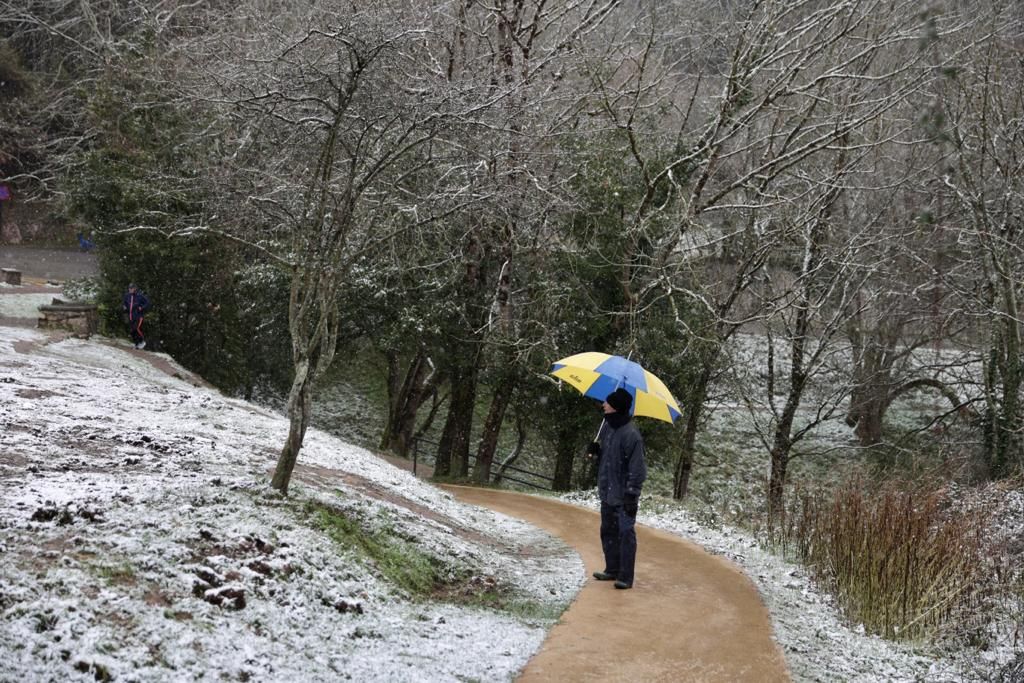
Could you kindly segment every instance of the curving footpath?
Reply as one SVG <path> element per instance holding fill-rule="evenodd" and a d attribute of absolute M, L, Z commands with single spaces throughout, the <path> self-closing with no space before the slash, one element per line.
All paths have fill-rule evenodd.
<path fill-rule="evenodd" d="M 458 499 L 527 521 L 561 538 L 579 553 L 587 569 L 587 583 L 550 633 L 540 651 L 528 662 L 517 681 L 578 681 L 769 682 L 790 680 L 782 654 L 772 638 L 769 616 L 753 584 L 735 566 L 674 535 L 637 525 L 638 549 L 635 585 L 631 590 L 615 590 L 610 582 L 597 582 L 589 574 L 604 567 L 598 534 L 599 516 L 596 512 L 539 496 L 489 489 L 443 486 Z"/>

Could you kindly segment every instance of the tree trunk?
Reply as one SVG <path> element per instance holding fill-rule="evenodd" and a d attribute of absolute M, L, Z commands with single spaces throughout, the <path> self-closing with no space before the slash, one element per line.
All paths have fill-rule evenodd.
<path fill-rule="evenodd" d="M 428 392 L 427 384 L 424 380 L 429 368 L 425 352 L 421 349 L 417 352 L 406 370 L 404 381 L 398 382 L 400 361 L 397 354 L 388 353 L 389 376 L 388 380 L 389 394 L 388 419 L 380 444 L 381 449 L 388 450 L 402 457 L 407 455 L 412 441 L 416 415 Z"/>
<path fill-rule="evenodd" d="M 700 418 L 706 399 L 711 370 L 710 361 L 702 371 L 693 387 L 687 393 L 683 401 L 685 407 L 686 421 L 681 448 L 674 475 L 673 490 L 673 498 L 677 500 L 684 499 L 688 490 L 689 480 L 693 465 L 696 438 L 700 422 Z"/>
<path fill-rule="evenodd" d="M 476 395 L 476 372 L 474 367 L 458 385 L 452 388 L 452 402 L 450 406 L 450 414 L 454 416 L 454 427 L 451 434 L 451 457 L 454 476 L 466 478 L 469 472 L 469 456 Z"/>
<path fill-rule="evenodd" d="M 449 410 L 435 456 L 434 473 L 435 477 L 447 477 L 451 475 L 452 469 L 452 449 L 453 433 L 455 428 L 454 415 L 450 406 Z"/>
<path fill-rule="evenodd" d="M 442 380 L 439 375 L 431 384 L 430 389 L 424 393 L 431 398 L 431 406 L 426 417 L 417 429 L 411 435 L 410 443 L 422 438 L 431 428 L 439 410 L 448 398 L 448 394 L 439 394 L 438 389 L 438 385 Z"/>
<path fill-rule="evenodd" d="M 805 234 L 802 263 L 794 305 L 795 311 L 790 338 L 790 359 L 789 388 L 786 402 L 776 424 L 770 454 L 770 473 L 768 485 L 768 520 L 784 519 L 784 495 L 788 466 L 794 441 L 793 425 L 807 382 L 808 353 L 807 344 L 813 315 L 818 309 L 813 292 L 825 283 L 817 279 L 822 263 L 823 241 L 826 237 L 830 218 L 841 190 L 838 181 L 844 174 L 845 152 L 840 152 L 835 169 L 835 183 L 827 190 L 816 218 Z M 818 350 L 811 353 L 810 364 L 818 357 L 829 334 L 828 325 L 818 337 Z M 774 367 L 770 366 L 768 375 L 774 379 Z M 770 398 L 774 389 L 771 381 L 769 385 Z M 773 343 L 769 335 L 769 348 Z M 769 363 L 773 362 L 770 354 Z"/>
<path fill-rule="evenodd" d="M 479 331 L 483 325 L 480 315 L 479 307 L 474 305 L 484 281 L 483 262 L 487 251 L 480 235 L 480 230 L 476 229 L 467 234 L 462 257 L 464 272 L 458 287 L 458 298 L 464 318 L 462 322 L 463 329 L 448 340 L 449 352 L 446 363 L 450 370 L 451 401 L 436 459 L 435 475 L 467 477 L 472 424 L 475 406 L 479 345 Z"/>
<path fill-rule="evenodd" d="M 996 271 L 999 275 L 1000 296 L 1005 315 L 996 323 L 1002 325 L 1002 333 L 997 336 L 1002 342 L 1001 362 L 998 367 L 1001 378 L 1001 392 L 997 417 L 995 439 L 996 449 L 990 458 L 992 474 L 997 477 L 1006 477 L 1022 462 L 1020 432 L 1022 427 L 1021 402 L 1020 394 L 1024 371 L 1021 361 L 1021 326 L 1019 322 L 1015 281 L 1007 274 L 1012 272 L 1007 263 L 999 263 Z"/>
<path fill-rule="evenodd" d="M 567 419 L 561 423 L 557 433 L 555 448 L 555 464 L 552 487 L 557 491 L 567 491 L 571 489 L 573 472 L 576 456 L 580 451 L 580 445 L 578 439 L 578 432 Z M 580 479 L 586 480 L 586 472 Z"/>
<path fill-rule="evenodd" d="M 998 448 L 992 463 L 992 474 L 998 478 L 1009 477 L 1021 463 L 1021 440 L 1020 433 L 1022 420 L 1020 400 L 1021 370 L 1019 358 L 1012 360 L 1004 378 L 1003 389 L 1004 393 L 998 423 L 997 440 Z"/>
<path fill-rule="evenodd" d="M 302 446 L 311 415 L 311 381 L 309 375 L 309 364 L 307 360 L 297 366 L 287 405 L 287 412 L 289 419 L 289 433 L 278 459 L 270 486 L 280 491 L 283 495 L 287 494 L 291 476 L 297 461 L 297 458 Z"/>
<path fill-rule="evenodd" d="M 383 450 L 390 450 L 396 424 L 398 408 L 400 401 L 400 388 L 399 377 L 401 373 L 400 364 L 400 356 L 397 352 L 389 350 L 385 352 L 387 362 L 387 378 L 386 382 L 388 397 L 387 415 L 385 424 L 378 447 Z"/>
<path fill-rule="evenodd" d="M 770 455 L 771 468 L 768 489 L 768 518 L 772 521 L 780 519 L 784 508 L 784 490 L 789 458 L 790 445 L 784 441 L 779 440 L 780 436 L 777 432 Z"/>
<path fill-rule="evenodd" d="M 768 511 L 770 520 L 781 519 L 784 509 L 784 491 L 789 460 L 793 441 L 792 430 L 796 414 L 802 399 L 807 380 L 804 370 L 807 333 L 810 326 L 810 313 L 809 298 L 805 292 L 801 297 L 791 342 L 791 360 L 789 388 L 786 403 L 775 427 L 770 457 L 770 472 L 768 488 Z M 817 262 L 807 259 L 808 264 Z M 809 268 L 804 271 L 805 277 Z"/>
<path fill-rule="evenodd" d="M 874 397 L 867 403 L 863 404 L 856 423 L 855 433 L 861 445 L 867 447 L 874 447 L 883 443 L 883 423 L 884 413 L 883 408 L 884 398 Z"/>
<path fill-rule="evenodd" d="M 515 463 L 522 451 L 527 437 L 527 432 L 525 427 L 525 423 L 521 415 L 517 415 L 516 424 L 517 439 L 515 448 L 509 456 L 501 462 L 494 477 L 494 484 L 500 484 L 505 472 L 511 465 Z"/>
<path fill-rule="evenodd" d="M 854 342 L 854 364 L 853 373 L 854 385 L 851 391 L 850 407 L 845 420 L 847 425 L 855 428 L 855 433 L 861 445 L 865 447 L 879 446 L 883 441 L 882 425 L 891 389 L 891 362 L 886 361 L 894 356 L 887 352 L 881 328 L 867 331 L 863 330 L 858 320 L 857 330 L 851 336 Z"/>
<path fill-rule="evenodd" d="M 988 406 L 986 444 L 987 463 L 992 476 L 1003 477 L 1011 473 L 1021 460 L 1020 431 L 1022 424 L 1020 397 L 1022 379 L 1022 368 L 1018 353 L 1013 353 L 1014 341 L 1005 339 L 1001 333 L 996 338 L 989 356 L 985 388 Z M 1007 325 L 1017 324 L 1008 320 Z"/>
<path fill-rule="evenodd" d="M 774 432 L 773 445 L 770 454 L 771 467 L 768 488 L 768 506 L 769 518 L 774 520 L 783 512 L 784 490 L 792 445 L 792 427 L 803 389 L 802 385 L 798 388 L 792 389 Z"/>
<path fill-rule="evenodd" d="M 575 443 L 564 443 L 560 440 L 556 445 L 556 457 L 552 488 L 556 491 L 569 491 L 572 487 L 572 479 L 573 471 L 577 449 Z"/>
<path fill-rule="evenodd" d="M 492 465 L 504 416 L 513 394 L 516 383 L 516 376 L 510 372 L 500 379 L 493 394 L 490 410 L 484 424 L 483 430 L 477 452 L 477 458 L 474 467 L 474 480 L 480 483 L 487 483 L 490 479 Z"/>
<path fill-rule="evenodd" d="M 581 465 L 576 486 L 577 489 L 587 489 L 597 487 L 598 481 L 598 471 L 599 459 L 591 457 L 585 457 L 581 459 Z M 566 455 L 561 456 L 563 451 L 560 445 L 558 452 L 560 456 L 569 460 L 570 466 L 579 448 L 579 441 L 574 440 L 565 447 L 573 449 Z"/>
<path fill-rule="evenodd" d="M 476 394 L 477 373 L 475 355 L 466 344 L 465 352 L 456 363 L 451 376 L 451 400 L 441 443 L 438 450 L 435 466 L 435 475 L 464 477 L 468 476 L 469 451 Z M 467 361 L 465 357 L 473 355 L 472 359 Z M 438 466 L 444 464 L 443 469 L 439 470 Z"/>

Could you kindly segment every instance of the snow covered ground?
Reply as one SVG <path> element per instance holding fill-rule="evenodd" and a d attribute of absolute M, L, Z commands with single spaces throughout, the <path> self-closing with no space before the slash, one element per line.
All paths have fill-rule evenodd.
<path fill-rule="evenodd" d="M 276 496 L 264 485 L 288 426 L 280 416 L 202 387 L 165 355 L 134 352 L 124 343 L 100 339 L 51 341 L 34 329 L 0 327 L 0 661 L 5 662 L 0 680 L 229 680 L 374 680 L 403 681 L 510 680 L 541 644 L 546 632 L 586 579 L 579 558 L 556 540 L 521 522 L 465 505 L 369 453 L 317 430 L 309 431 L 288 500 Z M 773 616 L 777 637 L 796 681 L 947 681 L 984 680 L 961 661 L 940 661 L 867 635 L 843 623 L 830 601 L 815 590 L 800 569 L 762 551 L 753 538 L 727 528 L 705 528 L 681 510 L 644 501 L 640 522 L 679 534 L 737 562 L 757 585 Z M 442 562 L 457 589 L 490 586 L 528 611 L 410 598 L 355 554 L 327 538 L 303 511 L 309 501 L 329 505 L 368 528 L 401 539 Z M 993 663 L 1014 657 L 1011 642 L 986 653 Z M 594 507 L 592 493 L 568 498 Z"/>
<path fill-rule="evenodd" d="M 182 369 L 173 377 L 150 364 L 152 358 L 111 342 L 70 339 L 51 344 L 36 330 L 0 327 L 0 655 L 2 680 L 289 680 L 509 680 L 538 648 L 554 619 L 576 594 L 585 576 L 578 556 L 547 535 L 519 521 L 465 505 L 365 451 L 313 430 L 309 433 L 289 499 L 279 498 L 263 486 L 288 426 L 285 419 L 194 385 Z M 302 513 L 302 500 L 327 503 L 369 528 L 383 528 L 443 562 L 455 582 L 470 590 L 481 585 L 535 606 L 528 614 L 410 598 L 316 528 Z"/>
<path fill-rule="evenodd" d="M 21 294 L 9 294 L 1 290 L 6 289 L 10 291 L 20 289 L 0 282 L 0 318 L 12 318 L 35 319 L 39 316 L 38 307 L 42 305 L 49 305 L 57 294 L 51 293 Z"/>

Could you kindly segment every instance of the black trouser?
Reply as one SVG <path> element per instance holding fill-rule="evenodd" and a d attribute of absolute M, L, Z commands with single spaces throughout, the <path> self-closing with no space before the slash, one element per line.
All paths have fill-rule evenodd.
<path fill-rule="evenodd" d="M 631 516 L 625 510 L 623 505 L 610 505 L 602 502 L 600 536 L 605 559 L 605 572 L 616 576 L 617 580 L 632 585 L 634 577 L 634 569 L 637 545 L 635 529 L 635 513 Z"/>
<path fill-rule="evenodd" d="M 133 343 L 137 345 L 145 340 L 142 331 L 143 315 L 138 315 L 133 319 L 129 319 L 128 323 L 129 331 Z"/>

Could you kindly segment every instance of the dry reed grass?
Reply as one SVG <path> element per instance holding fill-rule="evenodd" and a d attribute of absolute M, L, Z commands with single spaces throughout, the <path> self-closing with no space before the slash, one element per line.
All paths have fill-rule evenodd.
<path fill-rule="evenodd" d="M 987 620 L 988 606 L 1002 582 L 997 558 L 1002 555 L 989 533 L 990 512 L 983 509 L 955 512 L 944 489 L 923 493 L 886 490 L 875 493 L 856 483 L 830 493 L 796 495 L 782 523 L 773 530 L 772 539 L 808 566 L 817 582 L 831 588 L 850 620 L 863 624 L 866 630 L 890 639 L 935 641 L 954 633 L 981 633 Z"/>

